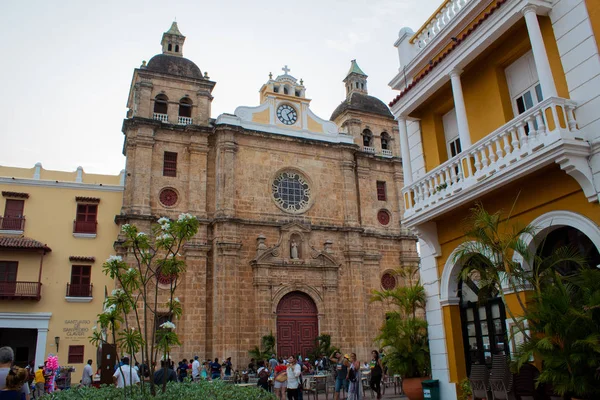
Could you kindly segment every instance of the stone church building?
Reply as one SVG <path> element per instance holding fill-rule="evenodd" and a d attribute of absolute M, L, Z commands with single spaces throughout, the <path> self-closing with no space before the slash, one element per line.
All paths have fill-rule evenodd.
<path fill-rule="evenodd" d="M 232 113 L 211 117 L 212 92 L 216 84 L 193 62 L 183 57 L 184 39 L 175 22 L 162 38 L 162 52 L 134 71 L 123 128 L 127 175 L 121 214 L 116 217 L 119 224 L 135 224 L 145 231 L 161 216 L 175 218 L 182 212 L 191 213 L 201 220 L 200 232 L 182 252 L 188 266 L 177 292 L 185 313 L 176 324 L 183 346 L 173 355 L 175 359 L 192 356 L 225 358 L 231 356 L 235 367 L 248 364 L 248 350 L 259 344 L 262 335 L 275 334 L 279 356 L 309 353 L 318 334 L 330 334 L 333 344 L 366 360 L 385 315 L 382 306 L 369 303 L 370 291 L 402 284 L 392 273 L 398 266 L 418 263 L 415 238 L 400 226 L 403 180 L 397 126 L 386 104 L 367 94 L 367 76 L 353 60 L 344 81 L 347 96 L 327 121 L 312 113 L 304 82 L 291 76 L 286 65 L 281 76 L 271 76 L 260 88 L 259 106 L 240 106 Z"/>

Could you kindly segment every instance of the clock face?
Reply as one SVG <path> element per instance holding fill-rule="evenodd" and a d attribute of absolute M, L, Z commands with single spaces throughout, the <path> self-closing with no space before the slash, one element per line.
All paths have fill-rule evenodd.
<path fill-rule="evenodd" d="M 297 120 L 297 113 L 295 109 L 289 105 L 285 104 L 278 107 L 277 112 L 277 116 L 280 121 L 284 124 L 289 125 L 293 125 Z"/>

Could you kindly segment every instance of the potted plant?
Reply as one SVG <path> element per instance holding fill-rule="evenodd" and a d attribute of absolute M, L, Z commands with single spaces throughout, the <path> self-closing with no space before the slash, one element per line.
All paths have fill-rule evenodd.
<path fill-rule="evenodd" d="M 472 392 L 470 382 L 468 378 L 464 378 L 459 382 L 458 387 L 459 392 L 458 395 L 457 400 L 472 400 Z"/>
<path fill-rule="evenodd" d="M 386 351 L 384 362 L 391 373 L 402 375 L 403 389 L 406 395 L 411 400 L 423 400 L 422 381 L 428 379 L 430 372 L 430 364 L 427 325 L 424 315 L 426 296 L 425 290 L 418 275 L 418 266 L 398 268 L 397 274 L 400 278 L 404 278 L 405 285 L 390 290 L 374 291 L 371 298 L 371 302 L 378 302 L 386 304 L 390 309 L 386 314 L 386 320 L 380 329 L 380 333 L 377 339 Z"/>

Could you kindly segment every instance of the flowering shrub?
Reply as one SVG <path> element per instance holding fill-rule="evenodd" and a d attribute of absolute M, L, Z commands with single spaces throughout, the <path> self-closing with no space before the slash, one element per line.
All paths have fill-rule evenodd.
<path fill-rule="evenodd" d="M 100 329 L 94 329 L 90 341 L 97 346 L 110 342 L 117 345 L 117 349 L 120 354 L 141 354 L 141 362 L 150 366 L 150 373 L 154 373 L 155 365 L 158 360 L 167 359 L 172 347 L 181 345 L 176 330 L 176 326 L 172 321 L 181 317 L 183 310 L 181 303 L 174 294 L 178 286 L 181 274 L 185 272 L 186 266 L 179 252 L 185 243 L 197 233 L 199 224 L 198 220 L 190 214 L 181 214 L 178 219 L 173 221 L 165 217 L 160 218 L 152 229 L 152 235 L 141 231 L 134 225 L 126 224 L 122 225 L 121 230 L 125 239 L 122 243 L 122 247 L 130 257 L 128 262 L 120 256 L 114 255 L 110 256 L 103 265 L 103 272 L 116 281 L 117 286 L 105 300 L 103 312 L 98 315 L 98 324 Z M 155 316 L 164 312 L 172 319 L 158 326 Z M 168 296 L 166 303 L 159 303 L 159 294 L 167 290 Z M 150 392 L 155 393 L 154 383 L 150 381 Z M 167 283 L 160 279 L 161 275 L 170 277 Z M 163 385 L 163 392 L 166 388 L 166 380 Z M 129 399 L 134 394 L 127 394 Z"/>

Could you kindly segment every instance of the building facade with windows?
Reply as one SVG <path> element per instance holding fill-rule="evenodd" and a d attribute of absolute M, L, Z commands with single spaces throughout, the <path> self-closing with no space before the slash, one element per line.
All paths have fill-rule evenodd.
<path fill-rule="evenodd" d="M 89 343 L 92 329 L 102 308 L 105 292 L 114 290 L 114 282 L 102 273 L 102 264 L 113 251 L 113 244 L 118 233 L 118 227 L 113 218 L 119 213 L 122 201 L 124 175 L 98 175 L 85 173 L 81 167 L 74 172 L 44 170 L 39 163 L 33 169 L 0 167 L 0 295 L 0 343 L 14 347 L 17 364 L 23 366 L 33 359 L 38 366 L 51 354 L 58 354 L 60 364 L 74 366 L 79 372 L 88 359 L 96 360 L 96 348 Z"/>
<path fill-rule="evenodd" d="M 544 239 L 546 248 L 568 244 L 575 245 L 593 266 L 600 264 L 600 209 L 597 202 L 600 189 L 600 63 L 598 44 L 600 37 L 600 3 L 593 0 L 446 0 L 417 32 L 403 27 L 395 43 L 401 66 L 389 85 L 401 93 L 389 104 L 398 121 L 404 171 L 403 197 L 405 208 L 401 221 L 419 235 L 422 260 L 420 270 L 428 295 L 427 309 L 433 377 L 440 380 L 444 400 L 456 398 L 455 384 L 465 377 L 473 363 L 489 364 L 493 354 L 510 354 L 514 345 L 510 332 L 511 323 L 500 300 L 492 297 L 486 304 L 477 304 L 477 281 L 458 281 L 457 273 L 467 260 L 454 260 L 454 250 L 465 240 L 462 222 L 477 201 L 490 212 L 511 213 L 511 222 L 538 228 L 537 236 L 527 239 L 532 249 L 539 252 L 539 243 Z"/>
<path fill-rule="evenodd" d="M 303 80 L 294 78 L 286 66 L 280 76 L 271 75 L 259 90 L 259 104 L 254 107 L 239 106 L 233 113 L 211 118 L 210 106 L 215 83 L 192 62 L 182 56 L 184 38 L 175 23 L 162 39 L 163 52 L 134 71 L 128 105 L 129 111 L 123 126 L 127 177 L 119 223 L 135 224 L 148 233 L 152 223 L 162 216 L 173 218 L 184 212 L 197 216 L 202 223 L 198 234 L 182 251 L 188 267 L 175 293 L 183 303 L 184 314 L 176 325 L 183 344 L 173 356 L 178 359 L 195 353 L 203 357 L 232 357 L 233 364 L 242 368 L 248 363 L 248 350 L 260 344 L 262 335 L 275 334 L 279 355 L 308 354 L 318 334 L 330 334 L 334 343 L 366 359 L 385 314 L 380 306 L 369 302 L 371 290 L 400 284 L 392 271 L 403 265 L 417 262 L 416 239 L 399 225 L 403 208 L 401 189 L 403 180 L 395 120 L 385 104 L 367 93 L 367 77 L 354 60 L 344 81 L 347 96 L 328 121 L 312 113 Z M 166 302 L 166 291 L 159 291 L 159 304 Z M 159 281 L 166 289 L 170 278 L 165 277 Z"/>

